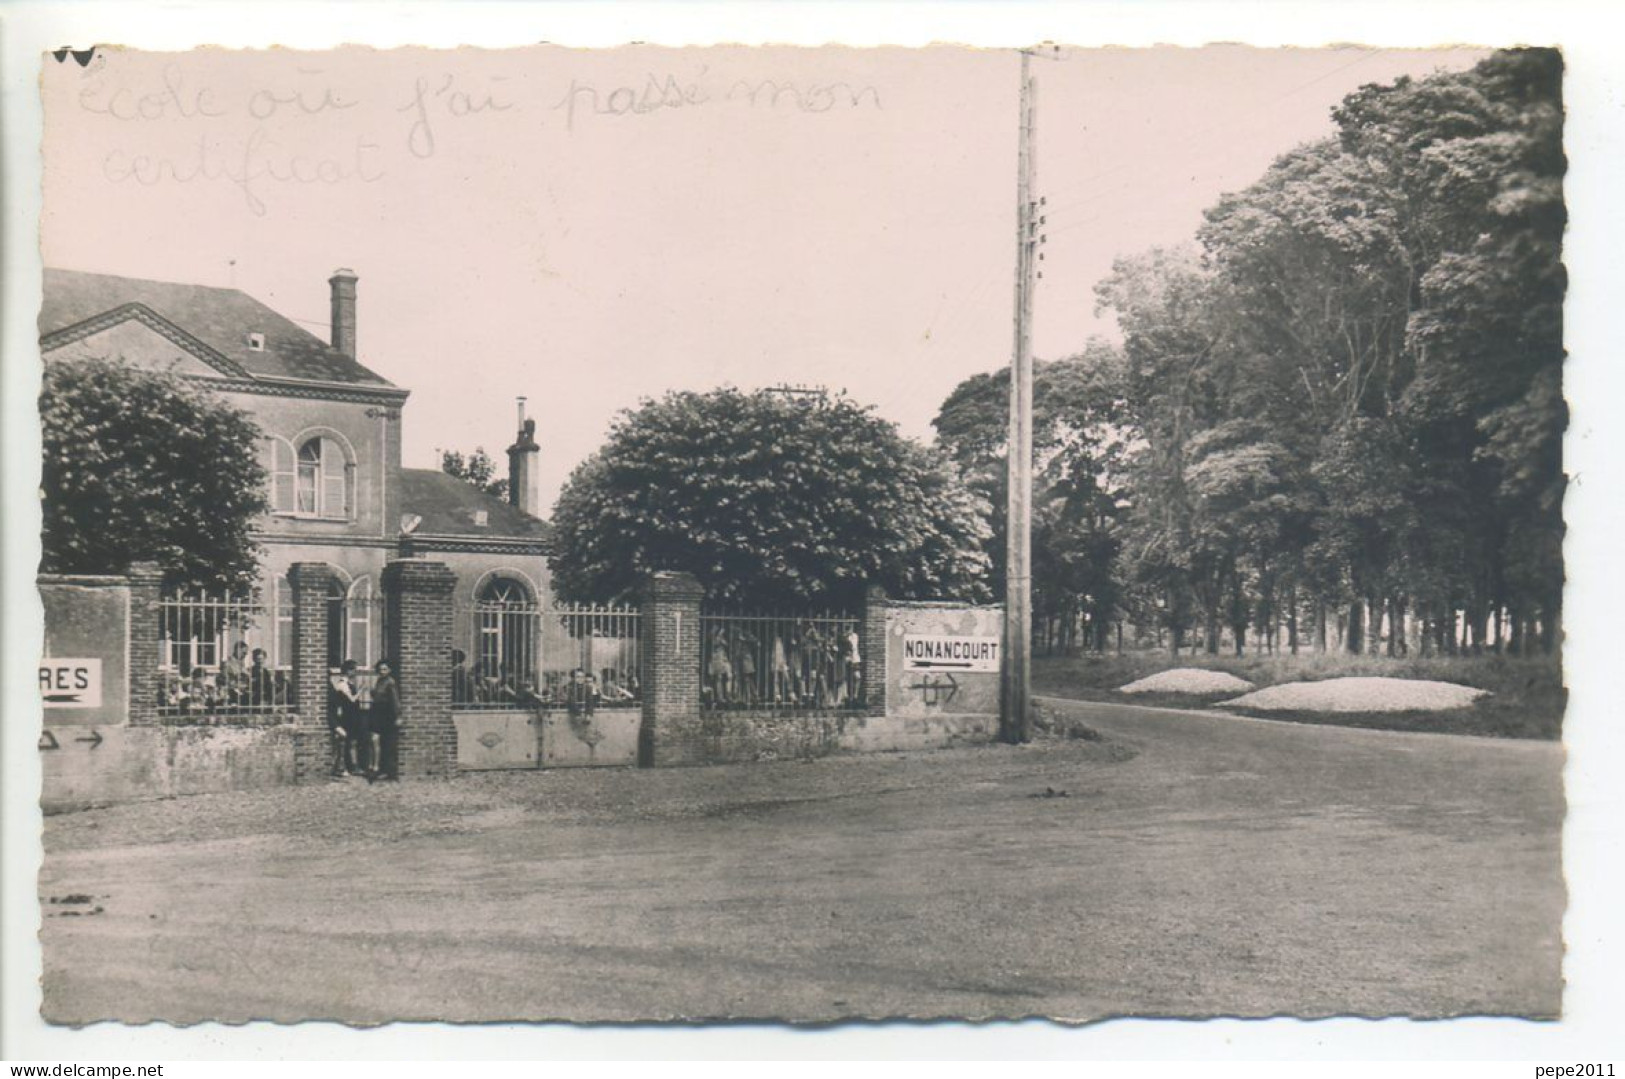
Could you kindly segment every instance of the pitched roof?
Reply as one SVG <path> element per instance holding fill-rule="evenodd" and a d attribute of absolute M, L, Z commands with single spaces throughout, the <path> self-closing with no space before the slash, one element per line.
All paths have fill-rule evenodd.
<path fill-rule="evenodd" d="M 467 482 L 437 470 L 403 468 L 401 472 L 402 490 L 401 504 L 404 512 L 415 514 L 423 518 L 416 533 L 427 536 L 446 535 L 547 540 L 551 534 L 550 526 L 545 522 L 522 511 L 503 500 L 482 492 Z M 475 514 L 481 510 L 486 511 L 486 525 L 477 525 Z"/>
<path fill-rule="evenodd" d="M 392 384 L 299 325 L 239 290 L 155 281 L 49 268 L 44 272 L 44 299 L 38 323 L 41 339 L 132 304 L 142 305 L 254 376 L 369 385 L 387 387 Z M 250 349 L 247 334 L 264 334 L 264 350 Z"/>

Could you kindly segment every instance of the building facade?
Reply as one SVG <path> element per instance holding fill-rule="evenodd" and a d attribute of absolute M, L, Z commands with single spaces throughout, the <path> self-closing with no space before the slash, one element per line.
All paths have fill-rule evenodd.
<path fill-rule="evenodd" d="M 521 414 L 515 442 L 509 449 L 510 498 L 500 500 L 442 472 L 401 467 L 402 421 L 409 393 L 357 361 L 357 276 L 342 268 L 330 277 L 331 333 L 327 342 L 240 290 L 46 269 L 40 327 L 42 356 L 47 364 L 105 357 L 140 368 L 170 370 L 198 383 L 250 417 L 261 430 L 269 509 L 256 528 L 264 549 L 258 598 L 263 614 L 240 640 L 267 651 L 269 666 L 285 671 L 293 664 L 293 613 L 289 569 L 297 562 L 328 566 L 328 662 L 354 659 L 365 668 L 384 656 L 386 610 L 379 582 L 387 560 L 422 554 L 449 565 L 456 574 L 453 641 L 467 641 L 470 661 L 509 666 L 532 661 L 533 642 L 514 639 L 518 622 L 504 611 L 539 608 L 549 602 L 547 525 L 539 518 L 535 425 Z M 161 664 L 183 676 L 194 666 L 216 669 L 234 643 L 177 631 L 164 638 Z"/>

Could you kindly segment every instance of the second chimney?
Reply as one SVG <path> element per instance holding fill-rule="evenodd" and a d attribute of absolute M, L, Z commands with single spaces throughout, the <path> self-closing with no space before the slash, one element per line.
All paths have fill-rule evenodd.
<path fill-rule="evenodd" d="M 535 439 L 536 421 L 525 417 L 525 398 L 519 397 L 518 402 L 519 427 L 515 442 L 507 451 L 510 463 L 508 496 L 510 503 L 523 512 L 533 516 L 540 516 L 539 459 L 539 447 Z"/>
<path fill-rule="evenodd" d="M 331 346 L 352 359 L 357 358 L 356 345 L 356 312 L 357 276 L 351 269 L 341 268 L 335 271 L 329 280 L 331 297 Z"/>

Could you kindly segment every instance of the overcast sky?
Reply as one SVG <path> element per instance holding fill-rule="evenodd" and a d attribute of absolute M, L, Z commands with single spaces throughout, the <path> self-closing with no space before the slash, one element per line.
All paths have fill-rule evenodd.
<path fill-rule="evenodd" d="M 685 50 L 631 49 L 594 53 L 538 47 L 517 51 L 104 54 L 90 66 L 47 64 L 43 250 L 48 266 L 240 288 L 327 337 L 328 275 L 342 265 L 359 273 L 359 349 L 363 363 L 413 392 L 403 422 L 407 465 L 433 468 L 436 447 L 501 451 L 513 437 L 515 395 L 529 396 L 543 446 L 543 493 L 548 505 L 569 471 L 600 444 L 616 411 L 670 388 L 816 383 L 844 389 L 922 439 L 942 398 L 966 375 L 1007 365 L 1011 346 L 1017 63 L 1014 53 L 959 49 Z M 1206 205 L 1255 179 L 1278 153 L 1331 132 L 1330 108 L 1362 83 L 1470 66 L 1483 52 L 1211 49 L 1079 50 L 1033 65 L 1039 84 L 1039 193 L 1048 196 L 1044 277 L 1036 297 L 1035 344 L 1039 357 L 1063 356 L 1109 326 L 1094 317 L 1092 288 L 1119 255 L 1190 239 Z"/>

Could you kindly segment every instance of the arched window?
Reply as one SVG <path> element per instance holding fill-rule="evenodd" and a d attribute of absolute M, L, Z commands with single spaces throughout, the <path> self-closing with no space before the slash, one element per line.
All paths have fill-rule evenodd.
<path fill-rule="evenodd" d="M 528 683 L 535 685 L 539 658 L 537 652 L 539 614 L 529 587 L 517 578 L 493 575 L 481 588 L 476 598 L 476 635 L 475 648 L 481 678 L 495 685 L 506 682 L 511 690 Z"/>
<path fill-rule="evenodd" d="M 270 484 L 269 499 L 272 512 L 286 515 L 339 520 L 351 518 L 354 501 L 354 467 L 340 442 L 328 436 L 316 435 L 304 440 L 296 447 L 286 440 L 273 436 L 267 437 Z"/>

